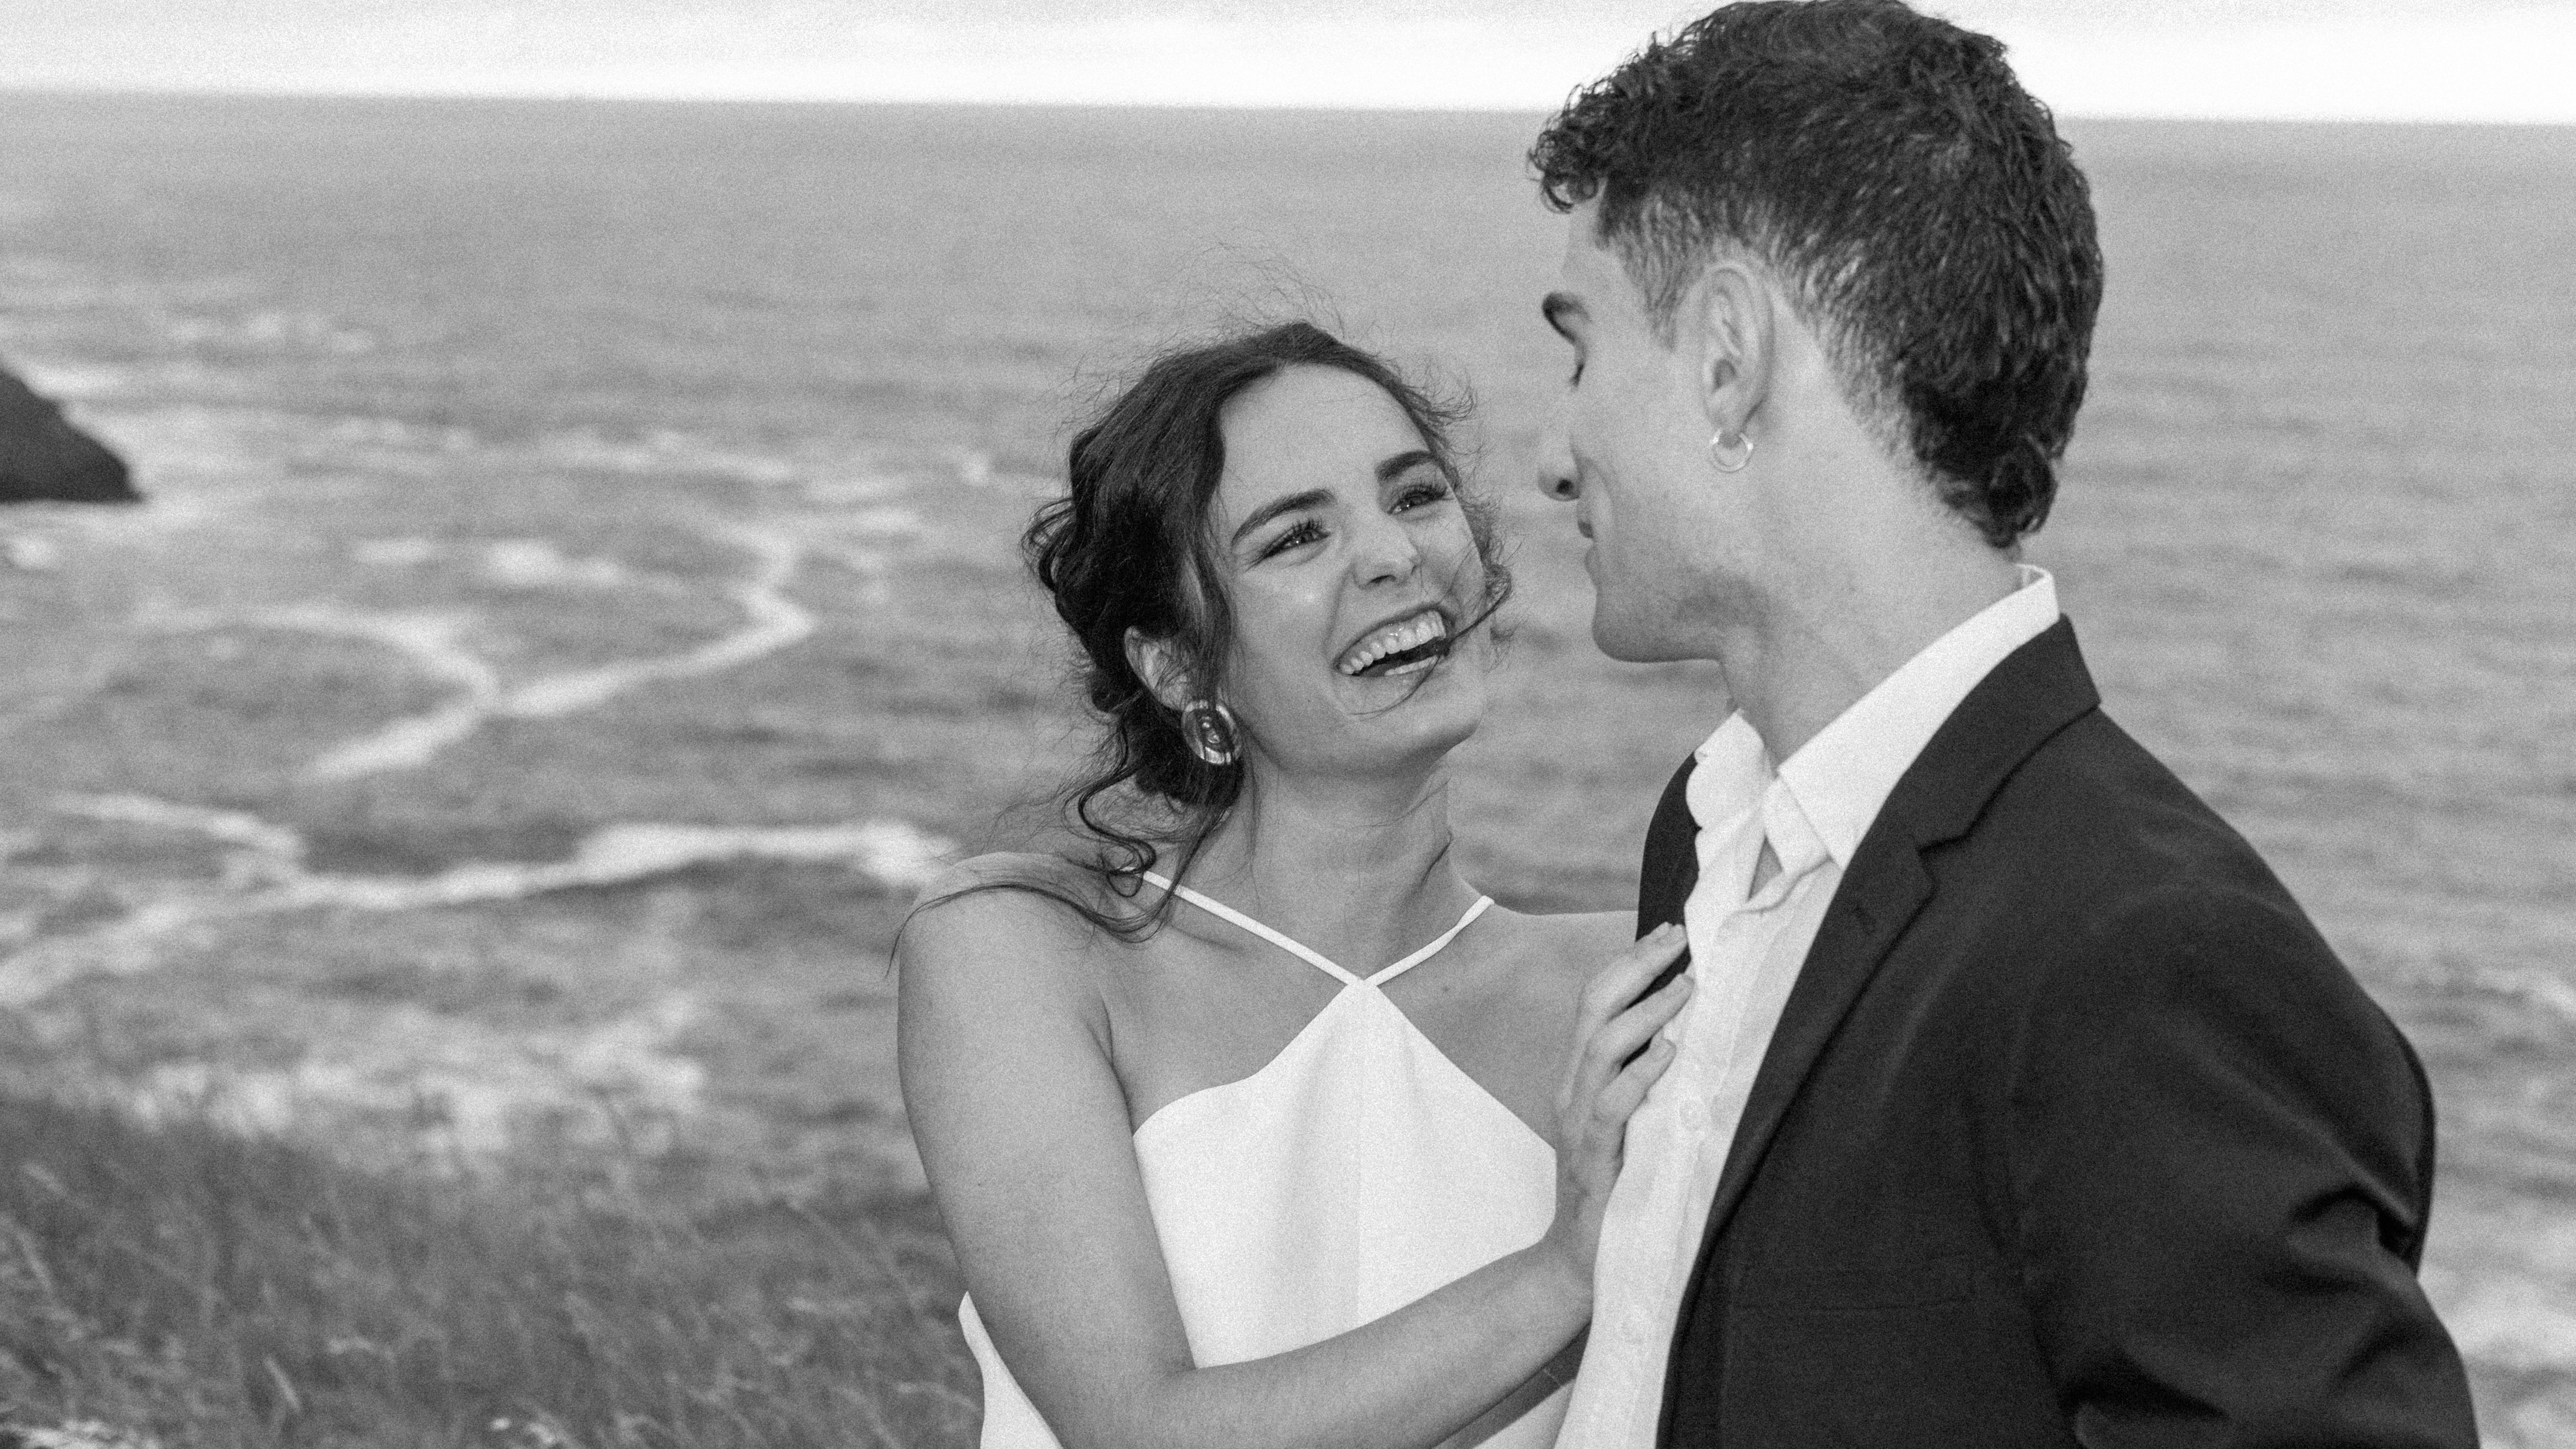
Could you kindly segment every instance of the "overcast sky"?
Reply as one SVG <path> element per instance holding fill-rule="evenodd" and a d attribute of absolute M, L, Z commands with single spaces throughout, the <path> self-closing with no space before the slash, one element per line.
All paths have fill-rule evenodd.
<path fill-rule="evenodd" d="M 1651 33 L 1699 12 L 1651 0 L 1277 0 L 1184 4 L 1115 0 L 77 0 L 0 0 L 0 87 L 958 101 L 1549 108 Z M 1927 8 L 2004 37 L 2031 88 L 2066 114 L 2576 122 L 2576 0 L 1918 0 Z"/>

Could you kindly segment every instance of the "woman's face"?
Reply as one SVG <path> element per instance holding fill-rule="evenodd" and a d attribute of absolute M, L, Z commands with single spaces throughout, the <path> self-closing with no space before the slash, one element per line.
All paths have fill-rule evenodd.
<path fill-rule="evenodd" d="M 1250 729 L 1258 753 L 1283 770 L 1363 773 L 1422 766 L 1470 736 L 1482 716 L 1492 644 L 1488 628 L 1457 638 L 1482 607 L 1487 577 L 1455 486 L 1400 405 L 1373 382 L 1335 367 L 1307 365 L 1289 368 L 1239 393 L 1219 415 L 1226 460 L 1210 513 L 1236 626 L 1225 701 Z"/>

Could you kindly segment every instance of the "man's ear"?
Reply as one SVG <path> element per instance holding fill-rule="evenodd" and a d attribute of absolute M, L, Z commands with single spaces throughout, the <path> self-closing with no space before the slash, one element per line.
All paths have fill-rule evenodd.
<path fill-rule="evenodd" d="M 1685 303 L 1684 332 L 1676 341 L 1692 350 L 1696 371 L 1695 381 L 1711 433 L 1742 434 L 1767 398 L 1776 352 L 1777 298 L 1767 279 L 1742 258 L 1722 258 L 1710 266 Z"/>
<path fill-rule="evenodd" d="M 1191 686 L 1177 646 L 1168 638 L 1151 636 L 1132 626 L 1124 635 L 1124 652 L 1131 667 L 1159 702 L 1176 713 L 1192 699 Z"/>

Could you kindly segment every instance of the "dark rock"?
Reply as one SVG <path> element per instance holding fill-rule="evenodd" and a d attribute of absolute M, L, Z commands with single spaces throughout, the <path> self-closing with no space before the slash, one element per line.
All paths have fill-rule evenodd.
<path fill-rule="evenodd" d="M 0 504 L 36 501 L 101 502 L 139 502 L 125 462 L 97 440 L 69 424 L 56 404 L 37 395 L 16 377 L 0 367 Z"/>

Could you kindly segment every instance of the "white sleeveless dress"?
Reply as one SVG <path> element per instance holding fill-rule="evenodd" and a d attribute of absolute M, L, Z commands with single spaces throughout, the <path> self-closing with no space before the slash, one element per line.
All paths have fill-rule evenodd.
<path fill-rule="evenodd" d="M 1481 897 L 1457 924 L 1423 948 L 1365 979 L 1232 908 L 1148 872 L 1146 878 L 1206 911 L 1293 953 L 1345 984 L 1276 1057 L 1252 1075 L 1170 1102 L 1134 1131 L 1134 1148 L 1194 1361 L 1202 1368 L 1272 1356 L 1356 1329 L 1542 1237 L 1554 1215 L 1555 1158 L 1551 1146 L 1442 1053 L 1381 991 L 1385 983 L 1440 951 L 1492 904 Z M 958 1316 L 984 1382 L 982 1449 L 1059 1449 L 1059 1442 L 1003 1365 L 969 1297 Z M 1569 1397 L 1562 1387 L 1481 1445 L 1481 1449 L 1547 1449 L 1555 1440 Z"/>

